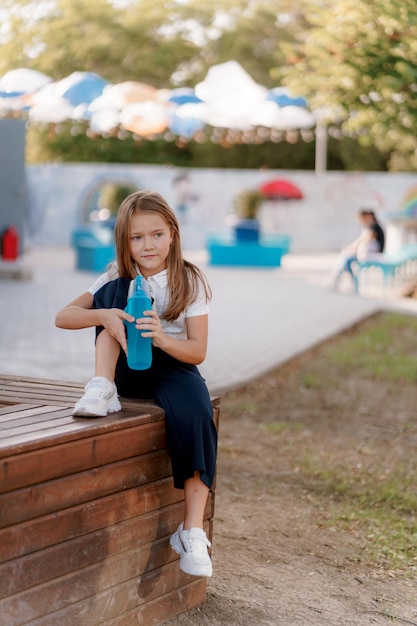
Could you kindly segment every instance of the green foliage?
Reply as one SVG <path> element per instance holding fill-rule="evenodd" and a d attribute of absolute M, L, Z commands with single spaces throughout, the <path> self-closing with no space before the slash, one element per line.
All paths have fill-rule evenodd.
<path fill-rule="evenodd" d="M 56 129 L 30 125 L 27 134 L 26 159 L 29 164 L 60 161 L 71 162 L 105 162 L 169 164 L 188 167 L 247 168 L 256 169 L 260 168 L 310 170 L 314 168 L 314 143 L 305 143 L 301 141 L 296 144 L 291 144 L 284 141 L 276 143 L 234 145 L 227 147 L 208 141 L 204 143 L 191 142 L 180 146 L 175 142 L 162 139 L 155 141 L 136 141 L 131 135 L 125 134 L 123 141 L 117 137 L 88 137 L 83 128 L 75 134 L 70 123 L 59 125 Z M 328 170 L 351 170 L 360 169 L 374 171 L 385 169 L 385 161 L 374 148 L 364 148 L 352 140 L 330 140 L 328 147 Z M 362 168 L 357 167 L 362 163 Z"/>
<path fill-rule="evenodd" d="M 176 2 L 155 2 L 151 0 L 138 0 L 130 3 L 128 8 L 119 8 L 106 0 L 57 0 L 45 4 L 36 10 L 36 2 L 29 0 L 15 0 L 12 9 L 13 19 L 3 45 L 0 60 L 0 74 L 14 67 L 26 66 L 42 71 L 57 79 L 79 70 L 96 72 L 111 82 L 138 80 L 159 87 L 169 86 L 171 74 L 181 64 L 192 58 L 196 54 L 197 46 L 190 41 L 184 39 L 175 27 L 177 15 Z"/>
<path fill-rule="evenodd" d="M 187 149 L 180 150 L 174 143 L 161 139 L 155 142 L 147 141 L 137 142 L 130 134 L 121 141 L 117 136 L 111 137 L 98 137 L 90 138 L 83 132 L 73 135 L 71 131 L 71 124 L 67 123 L 59 126 L 56 132 L 36 126 L 32 126 L 28 129 L 27 140 L 26 158 L 28 163 L 54 162 L 58 161 L 73 162 L 101 162 L 174 164 L 187 166 L 190 162 L 190 156 Z"/>
<path fill-rule="evenodd" d="M 98 202 L 98 206 L 109 210 L 111 214 L 116 217 L 119 206 L 126 197 L 138 189 L 132 185 L 124 183 L 119 183 L 111 181 L 101 186 Z"/>
<path fill-rule="evenodd" d="M 57 79 L 76 71 L 95 71 L 111 82 L 131 80 L 145 82 L 160 88 L 178 85 L 194 85 L 205 77 L 209 66 L 235 58 L 259 84 L 271 87 L 286 83 L 293 93 L 305 95 L 314 110 L 319 111 L 330 124 L 342 125 L 345 141 L 329 141 L 328 169 L 371 170 L 414 170 L 417 166 L 417 6 L 414 0 L 405 0 L 399 4 L 386 0 L 337 0 L 212 0 L 190 0 L 183 2 L 172 0 L 131 0 L 127 7 L 105 0 L 53 0 L 41 3 L 34 0 L 2 0 L 3 27 L 0 33 L 0 75 L 13 68 L 27 67 L 43 71 Z M 179 164 L 225 167 L 261 167 L 303 169 L 314 169 L 314 143 L 247 145 L 230 146 L 189 144 L 183 151 L 173 143 L 162 147 L 163 141 L 148 144 L 114 138 L 84 142 L 76 135 L 57 140 L 50 134 L 31 134 L 29 162 L 60 159 L 77 161 L 102 160 L 117 162 L 175 162 Z"/>
<path fill-rule="evenodd" d="M 273 73 L 276 78 L 285 76 L 285 82 L 293 91 L 305 95 L 313 109 L 318 110 L 329 123 L 340 123 L 346 136 L 356 137 L 365 145 L 374 145 L 383 153 L 392 152 L 390 169 L 414 169 L 417 164 L 415 152 L 417 145 L 417 107 L 416 103 L 417 81 L 417 6 L 414 0 L 404 0 L 401 4 L 387 0 L 351 0 L 325 1 L 306 0 L 306 18 L 309 29 L 299 35 L 299 43 L 297 47 L 288 51 L 286 68 L 277 67 Z"/>
<path fill-rule="evenodd" d="M 235 205 L 237 213 L 241 218 L 246 219 L 256 219 L 264 198 L 260 192 L 256 190 L 243 190 L 235 197 Z"/>

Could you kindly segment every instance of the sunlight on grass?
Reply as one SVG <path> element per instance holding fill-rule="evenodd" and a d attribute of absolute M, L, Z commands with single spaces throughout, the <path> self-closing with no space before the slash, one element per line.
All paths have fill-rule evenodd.
<path fill-rule="evenodd" d="M 303 474 L 309 481 L 311 491 L 322 504 L 326 503 L 326 524 L 352 530 L 360 526 L 365 530 L 365 544 L 363 548 L 363 557 L 380 565 L 392 567 L 417 569 L 417 495 L 415 487 L 417 483 L 417 468 L 396 467 L 395 475 L 383 476 L 379 468 L 352 471 L 352 466 L 323 467 L 309 457 L 301 466 Z"/>
<path fill-rule="evenodd" d="M 303 386 L 308 389 L 313 388 L 319 388 L 327 385 L 327 380 L 316 372 L 308 371 L 304 373 L 302 380 Z"/>
<path fill-rule="evenodd" d="M 290 431 L 294 431 L 301 430 L 303 425 L 286 422 L 271 422 L 273 423 L 262 424 L 262 429 L 268 433 L 279 434 Z"/>
<path fill-rule="evenodd" d="M 269 448 L 276 449 L 277 462 L 258 472 L 254 492 L 277 497 L 282 496 L 282 485 L 291 485 L 309 506 L 309 523 L 345 532 L 352 537 L 352 549 L 349 558 L 364 564 L 415 576 L 417 572 L 417 460 L 415 453 L 417 438 L 417 423 L 415 419 L 415 391 L 417 379 L 417 317 L 391 313 L 381 313 L 365 320 L 357 327 L 327 342 L 292 367 L 271 375 L 252 394 L 250 387 L 242 398 L 238 392 L 226 409 L 235 417 L 256 417 L 256 426 L 263 434 Z"/>
<path fill-rule="evenodd" d="M 344 337 L 335 345 L 327 347 L 324 351 L 324 357 L 336 366 L 343 368 L 355 368 L 359 376 L 371 376 L 391 382 L 417 382 L 417 356 L 415 348 L 415 338 L 417 334 L 417 319 L 393 313 L 382 315 L 375 321 L 371 327 L 365 327 L 353 335 Z M 397 334 L 401 329 L 401 338 L 395 336 L 395 347 L 393 340 L 393 334 Z"/>

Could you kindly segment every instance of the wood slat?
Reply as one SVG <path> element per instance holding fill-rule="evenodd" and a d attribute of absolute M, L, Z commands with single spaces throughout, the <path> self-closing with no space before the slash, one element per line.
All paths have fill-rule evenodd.
<path fill-rule="evenodd" d="M 109 584 L 111 586 L 160 567 L 171 561 L 178 560 L 176 553 L 169 548 L 168 541 L 171 534 L 176 530 L 183 507 L 183 503 L 177 503 L 163 509 L 159 509 L 88 535 L 83 535 L 73 540 L 52 546 L 48 551 L 48 568 L 45 567 L 45 552 L 36 552 L 0 565 L 0 600 L 41 586 L 45 586 L 80 570 L 92 573 L 92 569 L 101 570 L 100 579 L 101 588 L 106 587 L 103 575 L 104 568 L 112 574 Z M 89 595 L 84 590 L 80 591 L 77 601 Z M 205 521 L 205 531 L 209 533 L 209 522 Z"/>
<path fill-rule="evenodd" d="M 44 403 L 42 403 L 35 405 L 32 403 L 22 403 L 18 404 L 14 404 L 10 405 L 9 404 L 1 406 L 0 411 L 0 416 L 4 415 L 8 417 L 14 413 L 18 413 L 23 412 L 27 409 L 32 409 L 38 406 L 44 406 Z"/>
<path fill-rule="evenodd" d="M 183 501 L 183 492 L 173 488 L 172 476 L 160 480 L 99 498 L 84 504 L 77 505 L 11 526 L 0 530 L 0 563 L 30 554 L 60 543 L 71 540 L 79 536 L 88 534 L 137 516 Z"/>
<path fill-rule="evenodd" d="M 3 415 L 3 421 L 0 421 L 0 437 L 11 437 L 25 433 L 35 432 L 68 423 L 69 411 L 61 406 L 46 405 L 39 407 L 35 407 L 31 410 L 25 411 L 25 415 L 17 417 L 14 413 L 12 419 L 8 419 Z"/>
<path fill-rule="evenodd" d="M 0 388 L 3 386 L 32 386 L 37 388 L 41 387 L 56 388 L 74 388 L 83 389 L 85 383 L 70 381 L 66 381 L 55 379 L 45 379 L 33 377 L 19 376 L 3 374 L 0 374 Z"/>
<path fill-rule="evenodd" d="M 71 506 L 92 500 L 99 497 L 160 479 L 169 476 L 171 472 L 170 458 L 167 451 L 163 450 L 82 472 L 44 483 L 39 483 L 30 487 L 7 493 L 0 494 L 0 528 L 15 524 Z"/>
<path fill-rule="evenodd" d="M 6 404 L 13 404 L 30 401 L 36 403 L 55 404 L 59 404 L 62 406 L 72 406 L 81 397 L 82 393 L 74 393 L 72 394 L 64 391 L 56 394 L 46 393 L 40 390 L 36 392 L 31 390 L 24 389 L 13 391 L 15 390 L 9 388 L 1 393 L 0 398 L 1 401 Z"/>
<path fill-rule="evenodd" d="M 37 585 L 41 585 L 82 569 L 86 569 L 95 564 L 110 560 L 115 555 L 129 551 L 143 549 L 146 556 L 142 568 L 153 569 L 148 563 L 153 542 L 158 541 L 175 531 L 178 518 L 183 509 L 183 503 L 175 503 L 170 506 L 128 519 L 116 525 L 111 525 L 87 535 L 82 535 L 71 540 L 52 546 L 48 549 L 49 567 L 45 568 L 44 551 L 29 554 L 17 560 L 7 562 L 0 565 L 0 599 L 19 593 Z"/>
<path fill-rule="evenodd" d="M 126 612 L 108 621 L 100 622 L 100 626 L 132 626 L 132 624 L 153 625 L 157 625 L 163 622 L 168 624 L 167 620 L 179 614 L 184 613 L 204 603 L 206 596 L 207 580 L 201 578 L 194 581 L 190 582 L 185 586 L 165 594 L 157 599 Z M 34 626 L 47 626 L 47 624 L 38 624 L 31 625 Z M 62 626 L 71 626 L 69 625 L 62 622 Z"/>
<path fill-rule="evenodd" d="M 166 416 L 161 408 L 149 406 L 147 412 L 140 413 L 141 405 L 137 411 L 123 411 L 123 413 L 112 414 L 102 418 L 92 419 L 74 419 L 71 415 L 71 411 L 68 407 L 68 422 L 58 428 L 52 423 L 51 428 L 37 433 L 27 433 L 10 437 L 0 431 L 0 459 L 11 455 L 23 453 L 27 451 L 58 445 L 66 441 L 73 441 L 113 430 L 120 430 L 137 423 L 142 423 L 164 420 Z"/>
<path fill-rule="evenodd" d="M 37 594 L 33 591 L 13 597 L 0 603 L 1 614 L 8 626 L 18 626 L 29 623 L 33 626 L 70 626 L 76 624 L 96 624 L 117 618 L 121 613 L 136 609 L 145 604 L 140 595 L 141 589 L 146 589 L 148 603 L 160 597 L 161 593 L 171 592 L 182 587 L 191 580 L 178 567 L 175 563 L 169 563 L 158 570 L 154 570 L 142 576 L 139 581 L 135 578 L 101 591 L 97 594 L 97 582 L 94 589 L 94 579 L 90 580 L 87 588 L 92 595 L 80 601 L 72 601 L 76 598 L 81 586 L 71 577 L 66 585 L 59 581 L 58 596 L 53 593 L 53 584 Z M 61 607 L 54 602 L 56 597 Z M 63 597 L 59 596 L 60 590 Z"/>
<path fill-rule="evenodd" d="M 0 461 L 0 493 L 23 488 L 33 484 L 47 481 L 110 463 L 119 460 L 137 456 L 150 452 L 166 448 L 166 437 L 165 424 L 163 420 L 152 423 L 142 423 L 126 429 L 114 431 L 82 439 L 77 444 L 77 453 L 74 454 L 74 442 L 67 442 L 54 446 L 21 454 L 14 455 Z"/>

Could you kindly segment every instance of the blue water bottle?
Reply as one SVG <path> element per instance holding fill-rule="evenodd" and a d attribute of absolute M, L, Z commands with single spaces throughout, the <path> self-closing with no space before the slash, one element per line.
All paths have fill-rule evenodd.
<path fill-rule="evenodd" d="M 128 365 L 131 369 L 140 370 L 148 369 L 151 365 L 152 359 L 152 342 L 151 338 L 142 337 L 141 331 L 135 328 L 136 319 L 144 317 L 143 312 L 152 308 L 151 299 L 149 295 L 148 286 L 146 280 L 141 276 L 137 276 L 129 285 L 127 304 L 124 311 L 135 317 L 135 322 L 124 321 L 127 327 L 127 340 L 128 352 L 127 359 Z"/>

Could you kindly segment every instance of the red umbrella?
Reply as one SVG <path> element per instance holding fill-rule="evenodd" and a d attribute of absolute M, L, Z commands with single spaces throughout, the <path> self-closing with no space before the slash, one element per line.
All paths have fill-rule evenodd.
<path fill-rule="evenodd" d="M 260 193 L 264 196 L 269 199 L 281 200 L 302 199 L 303 195 L 302 191 L 294 184 L 287 180 L 283 179 L 275 179 L 262 184 L 259 188 Z"/>

